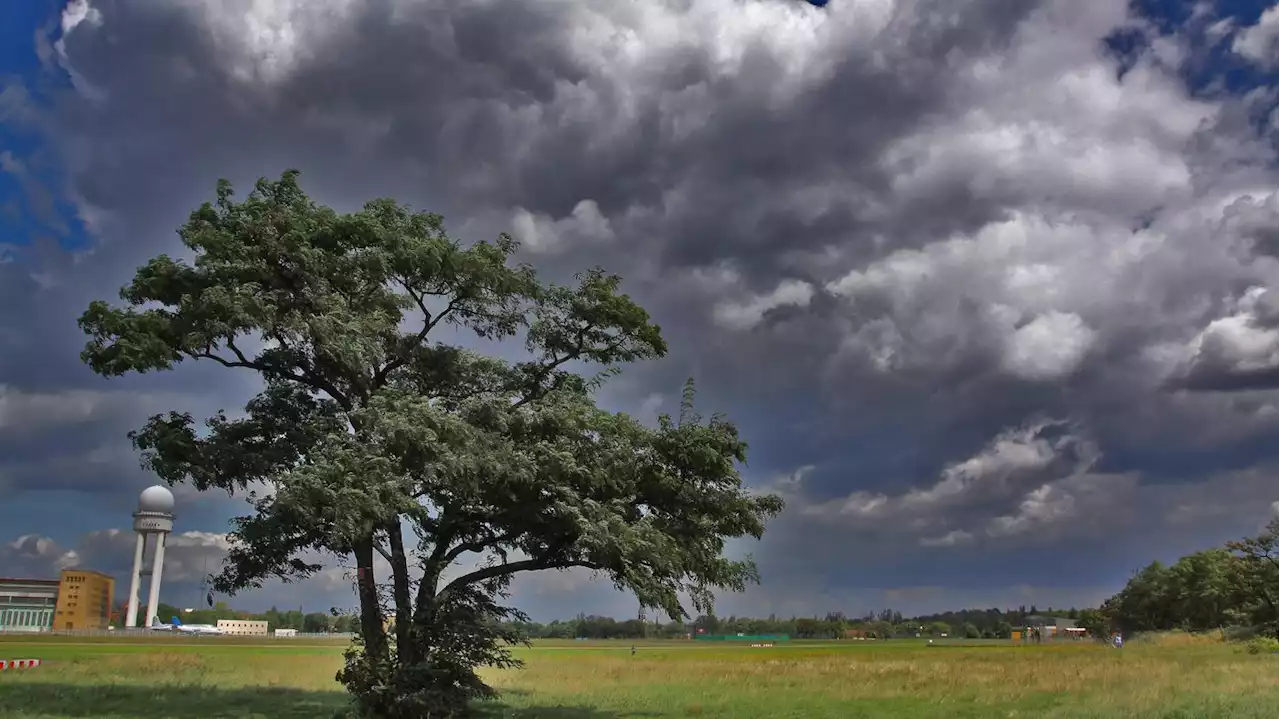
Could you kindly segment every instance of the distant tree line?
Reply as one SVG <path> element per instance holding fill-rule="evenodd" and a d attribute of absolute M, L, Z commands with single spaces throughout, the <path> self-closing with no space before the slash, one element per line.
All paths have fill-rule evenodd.
<path fill-rule="evenodd" d="M 531 638 L 671 638 L 703 632 L 709 634 L 785 634 L 798 638 L 841 638 L 853 629 L 867 637 L 883 638 L 945 635 L 966 638 L 1006 638 L 1036 615 L 1070 618 L 1096 638 L 1115 632 L 1132 633 L 1174 630 L 1197 632 L 1216 630 L 1241 638 L 1257 635 L 1277 637 L 1279 575 L 1277 567 L 1277 519 L 1273 519 L 1260 534 L 1185 556 L 1168 566 L 1156 561 L 1136 572 L 1123 589 L 1097 608 L 1063 610 L 1022 606 L 1015 609 L 972 609 L 909 617 L 889 608 L 854 618 L 832 611 L 821 617 L 767 618 L 700 616 L 691 623 L 651 623 L 633 619 L 620 621 L 607 617 L 580 615 L 574 620 L 519 624 L 518 628 Z"/>
<path fill-rule="evenodd" d="M 163 622 L 169 622 L 172 617 L 179 617 L 184 624 L 215 624 L 219 619 L 234 620 L 266 620 L 270 629 L 293 629 L 306 633 L 349 633 L 354 631 L 358 620 L 354 615 L 319 612 L 304 612 L 299 609 L 282 610 L 273 607 L 264 612 L 257 613 L 234 609 L 223 602 L 217 602 L 211 607 L 193 609 L 189 611 L 161 602 L 158 606 L 157 617 Z M 120 607 L 113 618 L 117 623 L 124 614 L 124 608 Z M 145 607 L 139 616 L 146 616 Z"/>
<path fill-rule="evenodd" d="M 909 617 L 891 608 L 857 617 L 847 617 L 843 612 L 833 611 L 822 616 L 785 618 L 772 615 L 765 618 L 702 615 L 690 622 L 656 622 L 582 614 L 570 620 L 508 623 L 508 628 L 519 629 L 528 638 L 585 639 L 643 639 L 676 638 L 694 633 L 719 634 L 783 634 L 804 639 L 834 639 L 844 637 L 849 630 L 857 630 L 865 636 L 879 638 L 927 636 L 931 637 L 1008 638 L 1012 630 L 1024 625 L 1029 616 L 1044 615 L 1077 618 L 1083 612 L 1074 608 L 1062 610 L 1050 608 L 1039 609 L 1033 605 L 1009 609 L 972 609 Z M 215 624 L 218 619 L 266 620 L 271 629 L 284 628 L 310 633 L 354 632 L 357 618 L 352 615 L 317 612 L 304 613 L 299 609 L 281 610 L 275 607 L 260 613 L 237 610 L 220 601 L 208 608 L 185 610 L 161 602 L 158 615 L 165 622 L 175 615 L 187 624 Z"/>
<path fill-rule="evenodd" d="M 1261 534 L 1188 555 L 1170 565 L 1154 562 L 1136 572 L 1123 589 L 1098 608 L 1040 609 L 1033 605 L 1007 609 L 970 609 L 909 617 L 891 608 L 850 618 L 838 610 L 811 617 L 752 617 L 701 615 L 691 622 L 658 622 L 580 614 L 574 619 L 507 624 L 532 639 L 667 639 L 696 634 L 784 634 L 801 639 L 837 639 L 853 630 L 869 638 L 893 638 L 918 636 L 1003 639 L 1038 615 L 1069 618 L 1098 638 L 1117 630 L 1127 634 L 1178 629 L 1188 631 L 1229 630 L 1236 636 L 1260 635 L 1276 637 L 1278 611 L 1277 522 L 1273 519 Z M 354 631 L 357 620 L 353 615 L 271 609 L 261 613 L 239 611 L 221 602 L 183 614 L 178 608 L 161 603 L 158 615 L 164 620 L 179 615 L 185 623 L 215 623 L 219 619 L 255 619 L 268 621 L 271 628 L 289 628 L 311 633 Z"/>
<path fill-rule="evenodd" d="M 919 637 L 1009 638 L 1014 629 L 1024 625 L 1030 616 L 1047 615 L 1074 618 L 1081 614 L 1080 610 L 1021 606 L 1015 609 L 973 609 L 910 617 L 890 608 L 858 617 L 849 617 L 838 611 L 811 617 L 780 617 L 773 615 L 763 618 L 731 616 L 701 615 L 691 622 L 646 622 L 639 619 L 618 620 L 610 617 L 582 615 L 570 620 L 557 620 L 547 623 L 525 622 L 512 625 L 530 638 L 637 639 L 675 638 L 702 633 L 713 635 L 749 635 L 782 634 L 804 639 L 834 639 L 846 637 L 851 630 L 869 638 Z"/>

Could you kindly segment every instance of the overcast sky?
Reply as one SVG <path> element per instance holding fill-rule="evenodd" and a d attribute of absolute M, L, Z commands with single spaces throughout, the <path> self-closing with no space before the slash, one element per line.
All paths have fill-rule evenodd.
<path fill-rule="evenodd" d="M 757 556 L 764 584 L 720 602 L 721 614 L 859 612 L 889 606 L 908 613 L 971 606 L 1088 606 L 1115 592 L 1135 568 L 1259 530 L 1277 502 L 1277 9 L 1271 2 L 1125 3 L 1115 0 L 832 0 L 822 8 L 797 0 L 401 0 L 310 2 L 299 0 L 81 0 L 7 4 L 0 34 L 0 536 L 0 575 L 48 576 L 73 563 L 116 573 L 127 585 L 130 513 L 148 478 L 124 435 L 155 411 L 237 409 L 255 389 L 253 377 L 195 365 L 160 375 L 102 381 L 80 363 L 76 318 L 92 299 L 112 297 L 150 255 L 182 252 L 174 231 L 224 176 L 246 193 L 253 180 L 296 167 L 314 198 L 345 211 L 381 195 L 444 214 L 452 234 L 465 241 L 513 232 L 525 258 L 556 279 L 598 263 L 616 272 L 662 326 L 673 350 L 666 360 L 630 369 L 600 396 L 606 406 L 649 415 L 675 409 L 682 379 L 696 376 L 704 410 L 729 412 L 751 444 L 747 481 L 785 494 L 789 507 L 760 542 L 732 548 Z M 213 571 L 242 500 L 181 489 L 163 600 L 193 605 L 203 567 Z M 538 619 L 589 612 L 632 617 L 636 602 L 583 574 L 550 572 L 518 581 L 516 603 Z M 302 585 L 268 587 L 233 600 L 240 607 L 352 605 L 341 568 Z"/>

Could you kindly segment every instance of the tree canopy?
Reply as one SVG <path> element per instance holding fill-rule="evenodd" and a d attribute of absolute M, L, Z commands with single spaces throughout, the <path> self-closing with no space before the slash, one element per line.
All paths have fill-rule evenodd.
<path fill-rule="evenodd" d="M 1122 590 L 1103 604 L 1102 613 L 1114 628 L 1128 632 L 1171 630 L 1201 631 L 1237 627 L 1274 637 L 1277 631 L 1277 589 L 1280 584 L 1280 576 L 1277 572 L 1277 520 L 1273 518 L 1260 534 L 1182 557 L 1172 565 L 1153 562 L 1135 573 Z"/>
<path fill-rule="evenodd" d="M 199 426 L 191 414 L 159 414 L 130 435 L 148 467 L 167 482 L 250 495 L 253 512 L 234 521 L 232 550 L 213 587 L 230 595 L 272 579 L 297 580 L 320 570 L 319 555 L 354 559 L 360 636 L 341 676 L 367 715 L 428 717 L 461 716 L 469 699 L 492 694 L 473 672 L 478 664 L 513 665 L 506 645 L 520 638 L 501 622 L 520 613 L 500 604 L 513 573 L 579 567 L 600 572 L 642 603 L 679 619 L 710 608 L 716 589 L 739 590 L 758 577 L 753 562 L 723 556 L 727 539 L 762 536 L 766 520 L 782 509 L 780 498 L 747 492 L 738 473 L 747 446 L 727 418 L 698 416 L 688 384 L 678 417 L 661 416 L 655 428 L 596 406 L 592 392 L 624 363 L 663 357 L 667 346 L 646 312 L 619 289 L 620 279 L 597 268 L 579 275 L 574 287 L 542 282 L 531 267 L 512 261 L 518 245 L 508 236 L 464 246 L 446 234 L 441 217 L 382 198 L 344 215 L 309 199 L 290 170 L 277 181 L 261 180 L 242 203 L 225 180 L 178 232 L 192 261 L 161 255 L 147 262 L 121 292 L 122 306 L 94 301 L 79 321 L 89 338 L 82 359 L 105 377 L 164 370 L 192 360 L 259 374 L 264 387 L 234 416 L 221 411 Z M 511 362 L 461 346 L 468 333 L 485 341 L 523 341 L 526 359 Z"/>

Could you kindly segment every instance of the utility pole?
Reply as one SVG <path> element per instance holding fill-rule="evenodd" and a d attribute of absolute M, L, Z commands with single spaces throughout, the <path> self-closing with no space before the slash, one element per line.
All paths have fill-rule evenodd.
<path fill-rule="evenodd" d="M 203 599 L 206 601 L 208 606 L 212 607 L 212 595 L 208 591 L 208 582 L 209 576 L 207 570 L 208 557 L 207 556 L 202 559 L 202 577 L 197 600 L 192 606 L 198 607 Z"/>

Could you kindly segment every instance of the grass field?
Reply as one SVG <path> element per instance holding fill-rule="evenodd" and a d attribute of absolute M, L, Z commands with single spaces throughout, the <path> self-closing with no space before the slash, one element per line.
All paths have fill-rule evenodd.
<path fill-rule="evenodd" d="M 1132 644 L 1119 652 L 1097 645 L 1016 647 L 1004 642 L 973 645 L 926 645 L 912 640 L 886 643 L 791 643 L 772 648 L 681 642 L 637 644 L 637 656 L 630 656 L 630 642 L 545 642 L 518 651 L 528 664 L 524 670 L 490 673 L 490 680 L 505 692 L 502 701 L 487 706 L 491 716 L 513 719 L 606 719 L 637 718 L 796 719 L 1038 717 L 1079 718 L 1272 718 L 1277 716 L 1277 657 L 1250 654 L 1224 643 Z M 327 717 L 344 706 L 345 698 L 333 677 L 340 664 L 342 645 L 315 640 L 256 641 L 226 638 L 114 638 L 98 640 L 52 637 L 39 640 L 0 636 L 0 659 L 41 658 L 43 667 L 0 673 L 0 717 L 7 719 L 49 719 L 71 717 L 114 719 L 302 718 Z"/>

